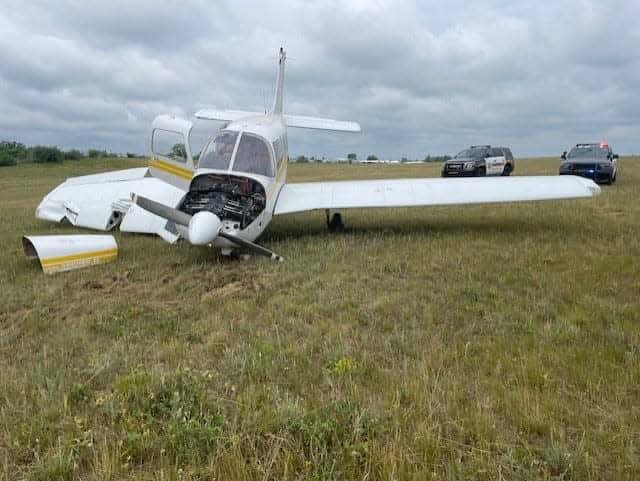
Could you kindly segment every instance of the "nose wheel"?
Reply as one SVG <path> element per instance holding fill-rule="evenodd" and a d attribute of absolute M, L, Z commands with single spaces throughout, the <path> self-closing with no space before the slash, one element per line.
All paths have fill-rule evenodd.
<path fill-rule="evenodd" d="M 330 233 L 341 233 L 345 231 L 345 227 L 342 221 L 341 213 L 334 213 L 332 217 L 330 212 L 328 209 L 325 211 L 326 215 L 327 226 Z"/>

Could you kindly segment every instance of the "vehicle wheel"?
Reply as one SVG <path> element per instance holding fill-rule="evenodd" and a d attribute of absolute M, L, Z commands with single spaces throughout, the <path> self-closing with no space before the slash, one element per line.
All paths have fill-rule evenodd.
<path fill-rule="evenodd" d="M 605 182 L 607 186 L 608 185 L 612 185 L 613 181 L 613 174 L 610 174 L 608 178 L 607 178 Z"/>
<path fill-rule="evenodd" d="M 476 176 L 486 176 L 486 169 L 485 167 L 481 167 L 476 170 Z"/>
<path fill-rule="evenodd" d="M 616 171 L 613 176 L 612 181 L 612 183 L 615 183 L 617 178 L 617 171 Z"/>
<path fill-rule="evenodd" d="M 510 175 L 512 171 L 512 167 L 511 164 L 507 163 L 508 164 L 505 164 L 503 171 L 502 176 L 508 176 Z"/>

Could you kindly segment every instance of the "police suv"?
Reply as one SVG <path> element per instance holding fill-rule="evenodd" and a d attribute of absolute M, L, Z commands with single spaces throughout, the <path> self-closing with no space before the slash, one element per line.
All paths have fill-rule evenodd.
<path fill-rule="evenodd" d="M 457 154 L 454 158 L 447 161 L 443 164 L 442 177 L 459 176 L 474 176 L 497 175 L 509 176 L 513 171 L 515 164 L 513 156 L 509 148 L 501 147 L 493 147 L 489 145 L 483 145 L 479 146 L 472 146 Z"/>
<path fill-rule="evenodd" d="M 559 175 L 576 175 L 589 178 L 598 183 L 602 183 L 611 184 L 616 181 L 617 175 L 617 165 L 618 155 L 614 154 L 610 146 L 606 142 L 600 143 L 587 143 L 577 144 L 567 155 L 566 151 L 562 154 L 559 170 Z"/>

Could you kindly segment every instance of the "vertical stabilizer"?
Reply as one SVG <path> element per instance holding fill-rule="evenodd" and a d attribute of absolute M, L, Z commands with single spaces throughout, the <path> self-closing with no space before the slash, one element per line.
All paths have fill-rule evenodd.
<path fill-rule="evenodd" d="M 283 105 L 284 83 L 284 73 L 285 67 L 286 53 L 282 47 L 280 49 L 279 64 L 277 77 L 276 84 L 275 96 L 273 106 L 271 110 L 271 114 L 279 115 L 283 115 Z"/>

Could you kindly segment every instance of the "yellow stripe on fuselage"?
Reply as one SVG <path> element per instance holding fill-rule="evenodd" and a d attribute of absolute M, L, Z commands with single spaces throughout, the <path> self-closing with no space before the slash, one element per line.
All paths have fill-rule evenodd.
<path fill-rule="evenodd" d="M 149 166 L 158 169 L 175 176 L 183 178 L 187 180 L 191 180 L 193 176 L 193 172 L 191 170 L 177 166 L 159 159 L 151 159 L 149 162 Z"/>

